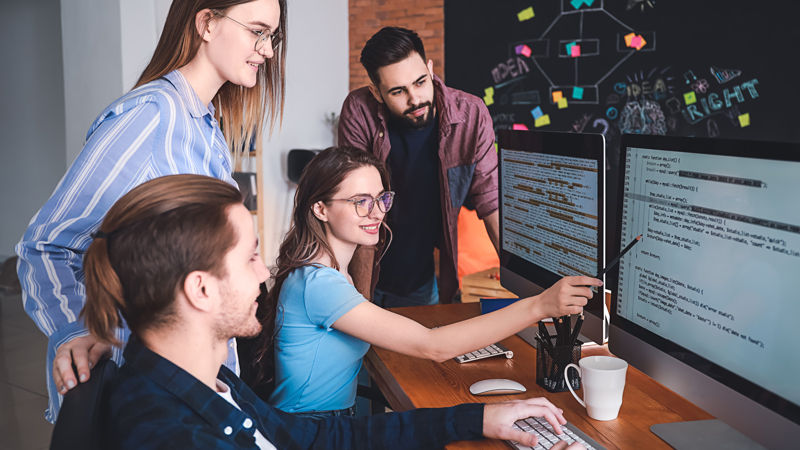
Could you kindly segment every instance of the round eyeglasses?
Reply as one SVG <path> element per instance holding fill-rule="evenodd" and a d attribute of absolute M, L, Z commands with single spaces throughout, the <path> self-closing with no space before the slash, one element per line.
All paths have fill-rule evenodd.
<path fill-rule="evenodd" d="M 353 203 L 355 207 L 357 215 L 361 217 L 368 217 L 377 203 L 379 210 L 385 213 L 391 209 L 393 201 L 396 192 L 391 191 L 387 191 L 375 198 L 369 195 L 359 195 L 346 199 L 332 199 L 332 201 L 345 201 Z"/>
<path fill-rule="evenodd" d="M 271 41 L 271 47 L 274 52 L 282 41 L 282 35 L 280 32 L 272 33 L 268 30 L 261 31 L 252 29 L 230 17 L 218 11 L 214 10 L 213 13 L 226 18 L 236 23 L 256 35 L 256 41 L 253 49 L 257 52 L 262 49 L 265 43 L 269 40 Z"/>

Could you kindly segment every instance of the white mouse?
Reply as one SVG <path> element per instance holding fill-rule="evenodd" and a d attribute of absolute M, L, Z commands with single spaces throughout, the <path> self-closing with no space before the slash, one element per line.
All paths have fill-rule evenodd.
<path fill-rule="evenodd" d="M 474 395 L 498 395 L 517 394 L 526 392 L 526 388 L 518 382 L 506 379 L 489 379 L 474 383 L 470 388 L 470 392 Z"/>

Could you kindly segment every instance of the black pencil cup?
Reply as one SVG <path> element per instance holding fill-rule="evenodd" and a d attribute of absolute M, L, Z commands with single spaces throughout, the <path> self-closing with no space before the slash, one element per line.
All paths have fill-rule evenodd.
<path fill-rule="evenodd" d="M 556 338 L 551 337 L 550 340 L 551 345 L 547 346 L 541 340 L 537 339 L 537 364 L 536 383 L 541 386 L 549 392 L 563 392 L 569 390 L 566 384 L 564 376 L 564 369 L 569 363 L 578 364 L 581 357 L 581 342 L 577 340 L 574 346 L 555 346 Z M 580 390 L 580 379 L 577 372 L 574 368 L 570 368 L 570 380 L 573 390 Z"/>

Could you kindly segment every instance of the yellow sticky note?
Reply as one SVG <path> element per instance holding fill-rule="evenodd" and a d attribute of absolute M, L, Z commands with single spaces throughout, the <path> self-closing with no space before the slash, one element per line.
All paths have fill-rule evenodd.
<path fill-rule="evenodd" d="M 497 142 L 496 144 L 495 142 L 494 146 L 497 154 L 498 150 L 499 152 L 498 146 Z"/>
<path fill-rule="evenodd" d="M 486 106 L 489 106 L 493 104 L 494 103 L 493 98 L 494 97 L 487 96 L 483 98 L 484 102 L 485 102 Z"/>
<path fill-rule="evenodd" d="M 558 103 L 563 97 L 563 95 L 561 91 L 555 91 L 552 93 L 553 101 L 554 103 Z"/>
<path fill-rule="evenodd" d="M 494 89 L 493 87 L 489 87 L 485 89 L 485 97 L 493 97 L 494 93 Z"/>
<path fill-rule="evenodd" d="M 749 112 L 738 116 L 739 122 L 742 128 L 746 127 L 750 125 L 750 121 Z"/>
<path fill-rule="evenodd" d="M 631 33 L 629 34 L 624 36 L 625 42 L 627 47 L 631 47 L 632 45 L 632 39 L 636 36 L 635 33 Z"/>
<path fill-rule="evenodd" d="M 568 102 L 566 98 L 562 98 L 557 102 L 558 104 L 558 108 L 560 109 L 564 109 L 568 107 Z"/>
<path fill-rule="evenodd" d="M 692 91 L 684 94 L 684 97 L 686 105 L 690 105 L 696 103 L 696 101 L 697 101 L 695 92 Z"/>
<path fill-rule="evenodd" d="M 534 124 L 537 128 L 542 126 L 549 125 L 550 123 L 549 115 L 547 114 L 546 114 L 535 120 L 535 124 Z"/>
<path fill-rule="evenodd" d="M 534 17 L 535 16 L 534 11 L 532 7 L 528 7 L 518 13 L 518 19 L 520 22 L 528 20 Z"/>

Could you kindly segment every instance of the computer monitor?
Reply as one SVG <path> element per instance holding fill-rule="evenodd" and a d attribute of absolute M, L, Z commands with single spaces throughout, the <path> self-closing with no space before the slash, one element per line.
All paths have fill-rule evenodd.
<path fill-rule="evenodd" d="M 796 448 L 800 430 L 800 352 L 796 346 L 800 335 L 800 300 L 797 279 L 800 274 L 800 145 L 794 144 L 660 136 L 628 135 L 622 137 L 617 235 L 621 248 L 641 233 L 643 239 L 619 262 L 617 282 L 612 284 L 610 351 L 735 429 L 768 448 Z"/>
<path fill-rule="evenodd" d="M 528 131 L 500 130 L 498 134 L 500 205 L 500 276 L 502 286 L 521 297 L 537 295 L 565 276 L 574 275 L 596 276 L 602 269 L 604 254 L 605 141 L 603 135 Z M 602 289 L 588 303 L 581 334 L 596 342 L 603 342 L 604 295 Z M 531 336 L 521 332 L 523 338 L 531 343 Z"/>

